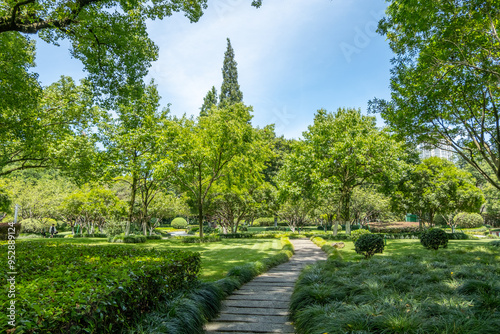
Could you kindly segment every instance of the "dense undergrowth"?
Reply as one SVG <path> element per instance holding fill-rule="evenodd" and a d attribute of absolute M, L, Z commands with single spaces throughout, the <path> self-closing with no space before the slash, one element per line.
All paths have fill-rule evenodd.
<path fill-rule="evenodd" d="M 416 246 L 405 252 L 381 255 L 377 255 L 370 259 L 353 259 L 352 255 L 344 253 L 353 251 L 333 250 L 328 260 L 319 263 L 305 270 L 298 281 L 291 302 L 291 316 L 299 333 L 309 334 L 334 333 L 490 333 L 497 332 L 500 325 L 500 249 L 492 244 L 480 244 L 451 249 L 429 250 Z M 339 254 L 343 254 L 352 261 L 345 261 Z M 321 247 L 330 250 L 325 242 Z M 322 243 L 316 238 L 315 243 Z"/>

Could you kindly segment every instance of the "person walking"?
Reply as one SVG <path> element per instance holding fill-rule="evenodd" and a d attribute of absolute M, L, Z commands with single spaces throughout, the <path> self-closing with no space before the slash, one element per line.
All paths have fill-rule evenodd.
<path fill-rule="evenodd" d="M 54 224 L 51 225 L 53 226 L 51 226 L 49 231 L 51 236 L 49 237 L 53 238 L 54 234 L 57 234 L 57 232 L 56 228 Z"/>

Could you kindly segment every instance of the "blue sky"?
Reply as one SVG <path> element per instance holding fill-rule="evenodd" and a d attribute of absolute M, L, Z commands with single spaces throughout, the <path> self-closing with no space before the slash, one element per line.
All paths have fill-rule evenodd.
<path fill-rule="evenodd" d="M 315 111 L 321 108 L 333 111 L 340 107 L 354 107 L 366 111 L 368 101 L 374 97 L 389 98 L 390 61 L 392 54 L 384 37 L 375 33 L 377 21 L 382 17 L 386 4 L 384 0 L 264 0 L 261 8 L 250 7 L 251 0 L 208 0 L 209 7 L 198 23 L 192 23 L 180 13 L 169 18 L 149 22 L 148 29 L 151 38 L 160 47 L 159 59 L 152 66 L 147 79 L 154 78 L 161 96 L 163 107 L 171 103 L 171 113 L 177 115 L 196 115 L 208 90 L 214 85 L 219 92 L 222 81 L 221 69 L 226 48 L 226 38 L 230 37 L 238 65 L 239 83 L 244 96 L 244 102 L 254 108 L 253 124 L 261 127 L 275 122 L 277 134 L 290 138 L 298 138 L 312 122 Z M 70 56 L 67 46 L 55 47 L 39 41 L 36 63 L 41 83 L 47 85 L 55 81 L 63 74 L 79 79 L 84 76 L 81 63 Z"/>

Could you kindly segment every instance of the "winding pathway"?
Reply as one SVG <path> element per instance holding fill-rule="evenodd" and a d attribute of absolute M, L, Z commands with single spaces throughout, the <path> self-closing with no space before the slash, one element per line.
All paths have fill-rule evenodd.
<path fill-rule="evenodd" d="M 306 239 L 290 239 L 296 252 L 289 262 L 276 266 L 269 271 L 257 277 L 237 290 L 223 302 L 223 307 L 219 317 L 205 326 L 205 334 L 218 334 L 281 333 L 285 334 L 295 333 L 294 328 L 288 318 L 288 308 L 295 283 L 302 269 L 307 265 L 312 264 L 319 260 L 326 260 L 327 255 L 311 241 Z"/>

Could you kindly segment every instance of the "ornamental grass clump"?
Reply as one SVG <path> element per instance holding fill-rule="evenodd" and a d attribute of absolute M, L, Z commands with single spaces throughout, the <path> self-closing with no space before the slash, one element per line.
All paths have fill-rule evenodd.
<path fill-rule="evenodd" d="M 433 228 L 426 231 L 421 234 L 420 241 L 423 246 L 428 249 L 437 250 L 441 247 L 442 248 L 446 248 L 448 243 L 448 236 L 446 232 L 441 229 Z"/>
<path fill-rule="evenodd" d="M 361 254 L 368 258 L 372 257 L 376 253 L 383 253 L 384 247 L 384 241 L 382 236 L 374 234 L 364 234 L 359 236 L 358 240 L 354 244 L 356 253 Z"/>

